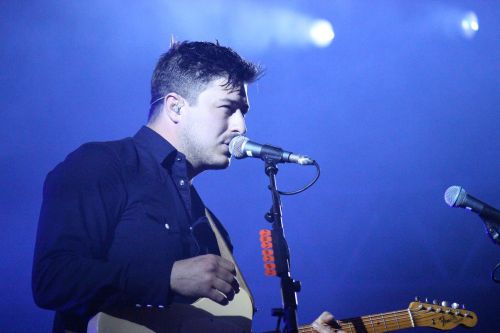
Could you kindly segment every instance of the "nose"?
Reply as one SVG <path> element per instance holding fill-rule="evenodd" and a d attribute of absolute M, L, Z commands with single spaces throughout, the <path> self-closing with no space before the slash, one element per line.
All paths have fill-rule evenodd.
<path fill-rule="evenodd" d="M 238 110 L 232 114 L 231 117 L 230 122 L 230 126 L 231 132 L 234 132 L 242 135 L 246 133 L 246 125 L 245 118 L 241 110 Z"/>

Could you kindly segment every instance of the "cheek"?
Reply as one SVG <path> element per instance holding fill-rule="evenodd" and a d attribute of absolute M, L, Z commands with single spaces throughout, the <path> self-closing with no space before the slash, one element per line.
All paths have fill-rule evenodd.
<path fill-rule="evenodd" d="M 222 118 L 221 116 L 221 118 L 213 119 L 208 123 L 207 122 L 207 126 L 212 134 L 213 135 L 219 135 L 225 133 L 229 127 L 229 121 L 227 117 Z"/>
<path fill-rule="evenodd" d="M 196 122 L 192 126 L 191 130 L 191 134 L 199 138 L 200 144 L 204 145 L 208 145 L 212 144 L 214 140 L 218 140 L 220 137 L 226 133 L 229 127 L 229 118 L 224 115 L 215 115 L 211 114 L 213 115 L 198 118 Z"/>

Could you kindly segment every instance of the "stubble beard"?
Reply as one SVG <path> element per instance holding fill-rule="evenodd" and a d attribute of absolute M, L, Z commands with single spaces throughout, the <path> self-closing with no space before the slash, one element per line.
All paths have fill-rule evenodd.
<path fill-rule="evenodd" d="M 203 142 L 199 142 L 191 136 L 183 136 L 182 139 L 183 152 L 189 162 L 197 173 L 202 171 L 211 169 L 214 170 L 227 168 L 230 163 L 230 157 L 226 157 L 220 150 L 217 144 L 214 148 L 213 146 L 204 145 Z"/>

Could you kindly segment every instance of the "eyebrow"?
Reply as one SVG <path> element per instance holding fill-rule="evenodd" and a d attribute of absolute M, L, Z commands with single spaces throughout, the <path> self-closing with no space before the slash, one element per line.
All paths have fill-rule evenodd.
<path fill-rule="evenodd" d="M 226 98 L 224 98 L 218 101 L 222 104 L 230 104 L 232 108 L 233 107 L 237 107 L 242 110 L 242 113 L 245 114 L 247 113 L 249 109 L 249 105 L 246 101 L 246 99 L 241 101 L 236 101 Z"/>

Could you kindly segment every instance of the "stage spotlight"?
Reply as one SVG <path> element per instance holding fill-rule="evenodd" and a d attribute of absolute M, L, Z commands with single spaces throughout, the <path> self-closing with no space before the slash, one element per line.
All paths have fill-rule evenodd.
<path fill-rule="evenodd" d="M 476 14 L 472 11 L 467 13 L 466 14 L 462 19 L 461 22 L 461 26 L 463 35 L 467 38 L 473 38 L 479 29 L 478 19 Z"/>
<path fill-rule="evenodd" d="M 265 2 L 246 0 L 239 1 L 221 0 L 203 1 L 199 0 L 191 1 L 165 1 L 165 10 L 160 12 L 169 12 L 169 20 L 163 20 L 167 35 L 173 32 L 182 39 L 193 40 L 203 39 L 210 40 L 216 37 L 224 44 L 230 45 L 236 49 L 247 54 L 259 52 L 278 47 L 287 48 L 327 47 L 334 38 L 334 31 L 331 23 L 324 19 L 319 19 L 289 8 Z M 196 3 L 196 11 L 192 10 L 193 6 L 192 2 Z M 226 8 L 231 8 L 230 12 Z"/>
<path fill-rule="evenodd" d="M 312 23 L 310 28 L 309 33 L 311 39 L 314 44 L 319 47 L 326 47 L 330 45 L 335 36 L 332 24 L 325 20 L 317 20 Z"/>

